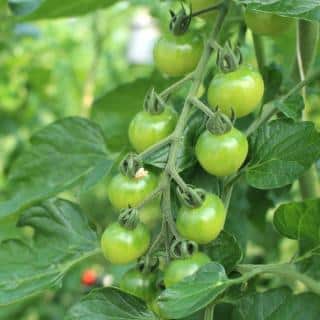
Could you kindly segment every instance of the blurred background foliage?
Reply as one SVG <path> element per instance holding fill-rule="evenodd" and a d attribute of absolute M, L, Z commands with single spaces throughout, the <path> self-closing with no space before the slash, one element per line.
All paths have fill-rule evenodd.
<path fill-rule="evenodd" d="M 150 76 L 162 88 L 171 81 L 160 76 L 154 69 L 151 59 L 152 44 L 158 34 L 168 26 L 168 5 L 159 1 L 119 1 L 109 8 L 78 17 L 70 18 L 31 21 L 13 18 L 5 1 L 1 0 L 0 5 L 0 200 L 5 194 L 7 176 L 12 163 L 28 142 L 29 137 L 38 129 L 60 118 L 76 115 L 91 117 L 102 125 L 104 130 L 112 130 L 121 124 L 123 119 L 114 119 L 112 128 L 103 126 L 103 118 L 113 116 L 108 113 L 108 104 L 117 99 L 123 103 L 124 113 L 123 117 L 130 116 L 142 102 L 143 96 L 149 85 Z M 277 192 L 262 192 L 240 185 L 232 202 L 231 208 L 233 220 L 228 221 L 228 228 L 238 235 L 243 244 L 247 244 L 247 239 L 251 239 L 248 246 L 253 262 L 272 261 L 275 257 L 285 259 L 295 246 L 295 241 L 278 242 L 279 237 L 273 229 L 268 216 L 268 209 L 288 197 L 297 197 L 294 186 L 288 196 L 288 189 Z M 116 280 L 124 270 L 117 268 L 112 269 L 97 258 L 93 261 L 88 261 L 70 272 L 64 282 L 63 287 L 27 301 L 6 307 L 0 307 L 0 320 L 49 320 L 62 319 L 66 309 L 81 297 L 85 290 L 80 281 L 82 271 L 89 266 L 96 268 L 101 275 L 111 274 Z M 104 181 L 85 194 L 75 190 L 62 195 L 80 202 L 82 207 L 95 227 L 100 231 L 113 216 L 111 208 L 107 201 Z M 288 33 L 275 39 L 265 39 L 268 64 L 276 64 L 286 79 L 290 79 L 291 65 L 294 60 L 295 32 L 294 28 Z M 30 237 L 32 230 L 25 229 L 19 230 L 15 227 L 16 217 L 1 221 L 0 241 L 10 237 Z M 310 116 L 320 128 L 320 99 L 318 83 L 308 90 Z M 242 50 L 246 63 L 256 65 L 251 33 L 248 31 Z M 204 22 L 199 20 L 196 25 L 206 33 Z M 239 20 L 240 13 L 236 10 L 230 19 Z M 231 27 L 228 34 L 224 34 L 225 38 L 233 34 Z M 92 102 L 96 98 L 97 102 L 92 110 Z M 140 82 L 131 82 L 137 79 L 145 79 Z M 320 58 L 315 62 L 320 68 Z M 117 137 L 121 141 L 128 137 Z"/>

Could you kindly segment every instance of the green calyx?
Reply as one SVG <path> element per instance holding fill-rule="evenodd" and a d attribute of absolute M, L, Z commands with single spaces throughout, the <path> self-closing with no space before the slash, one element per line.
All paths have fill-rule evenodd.
<path fill-rule="evenodd" d="M 142 273 L 146 274 L 147 273 L 151 273 L 158 269 L 159 265 L 159 258 L 156 256 L 151 256 L 147 255 L 139 259 L 137 266 L 138 270 Z"/>
<path fill-rule="evenodd" d="M 177 14 L 174 12 L 170 10 L 171 19 L 169 27 L 171 32 L 176 36 L 179 36 L 184 34 L 188 31 L 192 18 L 192 10 L 190 6 L 189 14 L 182 3 L 181 4 L 181 9 Z"/>
<path fill-rule="evenodd" d="M 129 208 L 121 211 L 118 220 L 119 224 L 126 228 L 130 230 L 132 230 L 136 228 L 139 222 L 138 214 L 138 210 L 135 208 Z"/>
<path fill-rule="evenodd" d="M 242 60 L 242 55 L 240 50 L 238 47 L 234 48 L 233 49 L 230 43 L 231 42 L 227 42 L 224 47 L 219 49 L 218 51 L 217 58 L 217 65 L 221 72 L 226 73 L 234 71 L 241 65 L 243 58 Z"/>
<path fill-rule="evenodd" d="M 154 88 L 151 88 L 146 95 L 144 102 L 144 110 L 149 113 L 155 115 L 161 114 L 164 110 L 165 106 L 165 102 L 163 100 L 156 92 Z"/>
<path fill-rule="evenodd" d="M 217 108 L 213 116 L 211 116 L 207 122 L 206 126 L 208 131 L 215 135 L 222 135 L 230 131 L 233 127 L 233 126 L 235 119 L 235 115 L 233 111 L 232 110 L 232 114 L 231 119 L 226 115 L 220 112 Z"/>
<path fill-rule="evenodd" d="M 177 188 L 177 193 L 178 197 L 182 204 L 183 204 L 188 207 L 192 208 L 196 208 L 201 206 L 205 199 L 205 192 L 204 190 L 199 188 L 195 188 L 192 186 L 188 185 L 186 189 L 184 189 L 179 186 Z"/>
<path fill-rule="evenodd" d="M 135 177 L 135 176 L 137 172 L 142 166 L 142 162 L 138 159 L 137 154 L 133 153 L 129 153 L 121 162 L 119 168 L 120 172 L 124 175 L 131 178 Z"/>
<path fill-rule="evenodd" d="M 170 248 L 170 254 L 172 258 L 177 259 L 181 259 L 186 258 L 191 256 L 195 253 L 198 252 L 198 246 L 194 241 L 186 240 L 174 240 Z"/>

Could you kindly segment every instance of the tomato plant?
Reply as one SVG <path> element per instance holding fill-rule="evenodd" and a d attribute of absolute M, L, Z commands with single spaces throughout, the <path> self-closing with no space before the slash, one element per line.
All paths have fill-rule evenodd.
<path fill-rule="evenodd" d="M 189 320 L 244 319 L 318 320 L 320 312 L 319 239 L 320 181 L 319 176 L 320 144 L 317 105 L 320 96 L 319 11 L 313 1 L 214 0 L 184 1 L 105 1 L 9 0 L 0 4 L 0 61 L 2 67 L 0 77 L 0 319 L 138 320 L 175 319 Z"/>

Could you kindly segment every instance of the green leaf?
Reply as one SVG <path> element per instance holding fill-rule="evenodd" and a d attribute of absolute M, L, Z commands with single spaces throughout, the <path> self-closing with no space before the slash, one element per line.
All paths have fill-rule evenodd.
<path fill-rule="evenodd" d="M 205 307 L 210 303 L 229 286 L 228 279 L 224 269 L 219 263 L 212 262 L 200 268 L 198 272 L 191 276 L 186 278 L 181 282 L 167 289 L 159 296 L 158 301 L 161 312 L 166 318 L 173 319 L 180 319 L 192 314 Z"/>
<path fill-rule="evenodd" d="M 61 280 L 65 273 L 73 266 L 84 259 L 100 252 L 99 245 L 96 233 L 90 229 L 86 217 L 80 210 L 78 206 L 66 200 L 57 199 L 33 207 L 25 211 L 18 222 L 19 227 L 29 226 L 33 228 L 35 233 L 32 241 L 27 243 L 20 240 L 9 240 L 3 241 L 0 245 L 0 305 L 6 305 L 39 293 L 43 290 L 61 285 Z"/>
<path fill-rule="evenodd" d="M 316 200 L 309 200 L 302 202 L 294 202 L 281 205 L 276 211 L 274 217 L 274 224 L 277 230 L 283 235 L 291 239 L 294 239 L 306 242 L 311 246 L 315 246 L 320 244 L 320 200 L 318 199 Z"/>
<path fill-rule="evenodd" d="M 163 88 L 165 85 L 169 85 L 169 82 L 156 74 L 150 77 L 136 80 L 130 83 L 123 84 L 115 89 L 110 91 L 95 101 L 92 110 L 92 119 L 98 123 L 102 128 L 106 138 L 109 147 L 116 151 L 122 150 L 125 146 L 129 146 L 128 131 L 128 127 L 130 122 L 136 113 L 142 110 L 145 96 L 148 90 L 152 87 L 159 89 Z"/>
<path fill-rule="evenodd" d="M 320 21 L 320 5 L 319 1 L 315 0 L 236 0 L 236 2 L 243 4 L 247 4 L 249 9 L 266 12 L 270 12 L 276 14 L 290 17 L 299 18 L 312 21 Z"/>
<path fill-rule="evenodd" d="M 58 121 L 46 127 L 35 134 L 31 139 L 31 147 L 18 158 L 11 169 L 9 177 L 10 185 L 10 194 L 9 199 L 5 202 L 0 203 L 0 217 L 8 216 L 36 202 L 53 196 L 83 181 L 94 172 L 99 169 L 100 179 L 104 177 L 112 167 L 114 155 L 110 153 L 106 146 L 103 135 L 99 127 L 91 121 L 76 117 L 72 117 Z"/>
<path fill-rule="evenodd" d="M 301 95 L 294 95 L 284 101 L 280 100 L 276 100 L 274 103 L 277 108 L 288 118 L 290 118 L 294 120 L 300 120 L 302 116 L 302 112 L 304 108 L 304 103 L 303 99 Z"/>
<path fill-rule="evenodd" d="M 263 68 L 262 73 L 265 85 L 264 101 L 263 102 L 264 104 L 274 99 L 279 92 L 282 82 L 283 78 L 282 73 L 279 66 L 274 63 L 271 64 Z"/>
<path fill-rule="evenodd" d="M 32 14 L 28 18 L 28 20 L 37 19 L 43 19 L 65 17 L 73 16 L 77 16 L 85 14 L 95 10 L 107 7 L 115 3 L 115 0 L 70 0 L 63 2 L 55 0 L 8 0 L 8 3 L 11 10 L 15 15 L 22 16 Z"/>
<path fill-rule="evenodd" d="M 154 320 L 158 319 L 152 312 L 148 310 L 145 304 L 140 300 L 135 297 L 113 288 L 106 288 L 104 289 L 98 289 L 93 291 L 70 309 L 66 318 L 68 320 L 142 320 Z"/>
<path fill-rule="evenodd" d="M 237 306 L 237 310 L 233 315 L 232 320 L 307 320 L 318 320 L 320 311 L 320 297 L 310 293 L 305 293 L 297 295 L 293 295 L 289 289 L 285 288 L 278 288 L 262 293 L 257 293 L 251 294 L 239 300 Z"/>
<path fill-rule="evenodd" d="M 295 123 L 290 120 L 277 120 L 268 123 L 261 127 L 251 136 L 250 143 L 250 161 L 246 170 L 246 177 L 248 184 L 258 189 L 267 189 L 280 188 L 293 182 L 303 174 L 320 156 L 320 134 L 316 131 L 313 123 L 309 122 L 303 122 Z"/>
<path fill-rule="evenodd" d="M 215 240 L 209 245 L 207 249 L 207 253 L 212 260 L 224 266 L 227 272 L 231 271 L 235 265 L 241 261 L 243 257 L 243 253 L 241 248 L 236 238 L 231 234 L 225 231 L 222 231 L 216 240 Z"/>

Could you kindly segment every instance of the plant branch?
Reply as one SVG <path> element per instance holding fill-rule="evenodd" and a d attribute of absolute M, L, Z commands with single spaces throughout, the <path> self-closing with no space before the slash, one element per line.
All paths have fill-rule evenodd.
<path fill-rule="evenodd" d="M 186 82 L 191 81 L 193 78 L 193 73 L 190 73 L 183 78 L 179 80 L 167 88 L 162 92 L 160 93 L 160 97 L 164 99 L 167 99 L 170 95 L 172 93 L 178 90 L 183 86 L 184 86 Z"/>
<path fill-rule="evenodd" d="M 264 72 L 263 71 L 263 69 L 266 64 L 266 60 L 265 51 L 264 47 L 263 40 L 259 35 L 253 33 L 253 41 L 255 50 L 256 58 L 258 66 L 260 73 Z"/>
<path fill-rule="evenodd" d="M 204 320 L 213 320 L 215 305 L 216 304 L 210 304 L 210 305 L 206 307 L 204 316 Z"/>
<path fill-rule="evenodd" d="M 210 117 L 214 116 L 214 112 L 207 106 L 197 98 L 196 97 L 192 97 L 190 100 L 191 104 L 200 110 L 209 117 Z"/>

